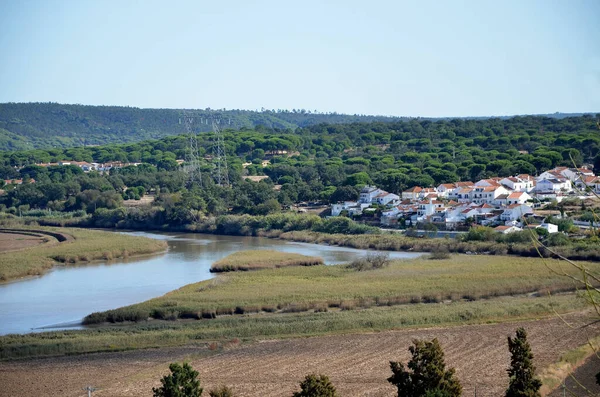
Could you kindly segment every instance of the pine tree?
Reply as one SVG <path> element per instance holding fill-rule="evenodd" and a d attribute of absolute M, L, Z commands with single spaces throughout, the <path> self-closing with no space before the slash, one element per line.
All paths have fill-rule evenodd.
<path fill-rule="evenodd" d="M 508 337 L 508 344 L 511 355 L 511 366 L 507 371 L 509 375 L 509 387 L 506 392 L 506 397 L 541 397 L 540 390 L 542 384 L 540 380 L 535 377 L 535 368 L 533 364 L 533 356 L 527 338 L 526 331 L 522 328 L 518 328 L 516 334 L 515 338 Z"/>
<path fill-rule="evenodd" d="M 409 347 L 412 357 L 407 365 L 408 369 L 405 368 L 404 364 L 397 362 L 390 362 L 391 369 L 394 374 L 387 380 L 398 388 L 398 397 L 457 397 L 461 395 L 462 391 L 462 387 L 455 375 L 455 370 L 452 368 L 446 371 L 443 351 L 437 339 L 433 339 L 431 342 L 419 340 L 413 340 L 414 346 Z"/>
<path fill-rule="evenodd" d="M 200 386 L 200 383 L 197 377 L 199 373 L 192 368 L 187 362 L 182 365 L 173 362 L 169 367 L 171 374 L 169 375 L 165 375 L 161 380 L 162 386 L 158 388 L 153 388 L 153 397 L 200 397 L 203 390 Z"/>
<path fill-rule="evenodd" d="M 330 381 L 328 377 L 324 375 L 316 375 L 312 374 L 306 376 L 304 381 L 300 383 L 301 391 L 299 392 L 295 392 L 292 397 L 339 397 L 334 386 Z"/>

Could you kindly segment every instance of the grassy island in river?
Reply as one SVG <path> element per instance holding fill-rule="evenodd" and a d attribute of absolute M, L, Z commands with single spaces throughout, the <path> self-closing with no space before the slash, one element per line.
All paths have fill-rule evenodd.
<path fill-rule="evenodd" d="M 303 255 L 295 253 L 281 252 L 273 250 L 247 250 L 233 253 L 222 259 L 214 263 L 211 267 L 210 272 L 217 272 L 241 271 L 267 269 L 291 266 L 306 266 L 321 265 L 324 263 L 322 258 Z"/>

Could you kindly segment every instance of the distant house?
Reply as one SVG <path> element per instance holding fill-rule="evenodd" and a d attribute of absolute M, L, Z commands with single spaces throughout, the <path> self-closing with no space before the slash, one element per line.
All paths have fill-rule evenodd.
<path fill-rule="evenodd" d="M 561 176 L 556 178 L 544 179 L 538 181 L 535 188 L 535 193 L 543 193 L 552 192 L 556 193 L 561 192 L 568 192 L 572 191 L 572 185 L 570 180 Z"/>
<path fill-rule="evenodd" d="M 520 219 L 528 214 L 532 214 L 533 210 L 530 206 L 523 204 L 512 204 L 505 209 L 500 216 L 501 221 L 512 221 Z"/>
<path fill-rule="evenodd" d="M 369 204 L 354 202 L 355 201 L 345 201 L 347 202 L 333 204 L 331 208 L 331 216 L 339 216 L 343 210 L 347 211 L 349 215 L 358 215 L 362 214 L 363 209 L 368 207 Z"/>
<path fill-rule="evenodd" d="M 523 204 L 532 199 L 530 195 L 525 192 L 520 191 L 518 192 L 514 192 L 510 193 L 507 197 L 507 205 L 516 204 Z"/>
<path fill-rule="evenodd" d="M 551 234 L 559 232 L 558 231 L 558 226 L 554 224 L 548 223 L 543 223 L 540 225 L 536 227 L 542 228 L 546 230 Z"/>
<path fill-rule="evenodd" d="M 501 225 L 503 226 L 497 226 L 497 227 L 493 229 L 497 232 L 504 234 L 514 233 L 515 232 L 521 231 L 524 229 L 518 228 L 520 227 L 505 225 Z"/>
<path fill-rule="evenodd" d="M 452 191 L 456 188 L 455 184 L 451 183 L 446 183 L 448 184 L 440 184 L 436 189 L 438 193 L 439 197 L 448 197 Z"/>
<path fill-rule="evenodd" d="M 361 189 L 360 193 L 359 202 L 362 203 L 372 203 L 376 197 L 382 193 L 384 193 L 384 191 L 374 186 L 366 186 Z"/>
<path fill-rule="evenodd" d="M 403 200 L 410 200 L 414 201 L 418 200 L 419 196 L 423 189 L 417 185 L 406 190 L 401 193 L 402 199 Z"/>
<path fill-rule="evenodd" d="M 521 174 L 523 175 L 513 177 L 509 177 L 501 179 L 500 183 L 505 186 L 511 190 L 519 192 L 527 192 L 531 191 L 534 187 L 534 179 L 530 176 L 525 174 Z"/>

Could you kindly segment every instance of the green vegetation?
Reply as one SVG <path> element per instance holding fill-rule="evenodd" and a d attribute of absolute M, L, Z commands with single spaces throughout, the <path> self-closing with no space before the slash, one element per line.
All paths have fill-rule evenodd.
<path fill-rule="evenodd" d="M 93 352 L 101 352 L 188 345 L 205 345 L 213 342 L 224 345 L 237 338 L 244 340 L 271 338 L 286 338 L 332 334 L 379 331 L 411 327 L 426 327 L 458 324 L 462 325 L 554 316 L 556 312 L 563 313 L 586 308 L 586 302 L 574 295 L 532 298 L 520 297 L 499 298 L 472 302 L 455 302 L 447 304 L 420 304 L 374 307 L 367 310 L 354 310 L 276 314 L 263 314 L 247 316 L 224 316 L 208 321 L 164 321 L 143 323 L 117 327 L 101 327 L 78 331 L 57 331 L 19 335 L 0 336 L 0 359 L 49 356 Z M 311 270 L 315 268 L 286 268 Z M 247 275 L 262 273 L 243 273 Z"/>
<path fill-rule="evenodd" d="M 213 318 L 233 314 L 343 310 L 424 302 L 428 303 L 445 301 L 474 300 L 536 292 L 542 295 L 553 292 L 574 290 L 572 282 L 565 277 L 550 272 L 542 259 L 522 259 L 511 257 L 486 257 L 485 262 L 476 256 L 454 256 L 447 260 L 430 261 L 426 259 L 396 261 L 382 269 L 366 272 L 360 272 L 341 266 L 292 267 L 263 270 L 259 272 L 234 272 L 220 275 L 216 278 L 188 285 L 155 299 L 118 309 L 92 314 L 86 317 L 85 322 L 89 324 L 106 322 L 139 321 L 150 317 L 165 320 Z M 557 260 L 547 260 L 548 266 L 573 273 L 568 265 Z M 586 263 L 594 271 L 600 270 L 600 264 Z"/>
<path fill-rule="evenodd" d="M 338 395 L 334 386 L 326 375 L 319 375 L 311 374 L 306 376 L 304 380 L 300 384 L 301 392 L 293 392 L 293 397 L 337 397 Z"/>
<path fill-rule="evenodd" d="M 96 260 L 108 260 L 136 255 L 155 253 L 166 249 L 166 242 L 140 237 L 124 235 L 110 232 L 96 231 L 72 228 L 67 230 L 56 228 L 41 228 L 37 227 L 34 229 L 67 234 L 74 237 L 73 241 L 51 244 L 47 243 L 19 251 L 0 253 L 0 280 L 5 281 L 26 276 L 39 275 L 51 268 L 56 262 L 68 265 Z"/>
<path fill-rule="evenodd" d="M 152 389 L 154 397 L 201 397 L 203 390 L 200 386 L 200 382 L 197 378 L 199 373 L 192 368 L 187 362 L 182 365 L 173 362 L 169 367 L 171 374 L 164 376 L 161 380 L 162 387 Z"/>
<path fill-rule="evenodd" d="M 300 254 L 275 251 L 276 250 L 248 250 L 246 251 L 238 251 L 212 264 L 210 271 L 215 272 L 245 271 L 250 270 L 270 269 L 291 266 L 311 266 L 324 264 L 322 258 L 316 257 L 312 257 Z"/>
<path fill-rule="evenodd" d="M 462 392 L 462 387 L 455 375 L 455 371 L 453 368 L 446 370 L 443 351 L 437 339 L 431 341 L 413 340 L 414 346 L 409 347 L 412 357 L 407 365 L 408 369 L 402 363 L 391 361 L 390 365 L 393 375 L 387 380 L 392 384 L 397 387 L 398 397 L 460 397 Z"/>
<path fill-rule="evenodd" d="M 501 234 L 493 232 L 493 239 L 470 239 L 469 237 L 454 239 L 432 238 L 434 239 L 408 237 L 397 234 L 366 234 L 362 235 L 330 234 L 307 231 L 292 231 L 283 233 L 270 233 L 281 239 L 310 243 L 346 246 L 361 249 L 367 249 L 397 251 L 432 252 L 436 256 L 446 257 L 445 253 L 462 253 L 500 255 L 509 255 L 538 258 L 555 256 L 548 250 L 533 243 L 531 231 L 512 233 L 506 236 L 516 235 L 513 240 L 501 238 L 494 239 Z M 573 242 L 561 234 L 568 244 L 561 245 L 551 242 L 559 240 L 555 238 L 548 244 L 551 249 L 564 257 L 576 260 L 583 260 L 600 261 L 599 239 L 594 235 Z M 483 227 L 476 227 L 475 230 L 490 229 Z"/>
<path fill-rule="evenodd" d="M 53 103 L 2 103 L 0 107 L 0 150 L 18 150 L 35 148 L 69 147 L 124 142 L 130 142 L 184 133 L 184 127 L 180 122 L 184 112 L 173 109 L 141 109 L 133 107 L 72 105 Z M 185 116 L 209 119 L 215 118 L 227 120 L 229 125 L 236 128 L 266 128 L 293 129 L 321 123 L 344 123 L 378 121 L 396 121 L 402 119 L 397 117 L 348 115 L 333 113 L 321 113 L 298 109 L 293 111 L 281 110 L 265 110 L 261 112 L 241 110 L 205 110 L 187 110 Z M 193 127 L 199 132 L 210 132 L 211 125 L 197 122 Z"/>
<path fill-rule="evenodd" d="M 529 344 L 527 341 L 527 334 L 524 328 L 518 328 L 514 338 L 508 337 L 508 345 L 511 356 L 511 367 L 507 370 L 509 377 L 509 386 L 505 395 L 507 397 L 541 397 L 540 390 L 542 383 L 535 375 L 535 367 L 533 364 L 533 355 Z"/>

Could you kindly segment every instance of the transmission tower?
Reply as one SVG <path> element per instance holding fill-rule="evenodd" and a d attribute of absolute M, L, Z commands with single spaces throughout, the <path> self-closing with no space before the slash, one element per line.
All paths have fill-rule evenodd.
<path fill-rule="evenodd" d="M 187 174 L 188 184 L 189 188 L 196 183 L 200 186 L 202 186 L 202 182 L 198 146 L 197 136 L 193 129 L 195 118 L 184 114 L 183 118 L 183 122 L 186 133 L 189 135 L 188 150 L 186 154 L 186 164 L 183 171 Z M 182 123 L 181 118 L 179 123 Z"/>
<path fill-rule="evenodd" d="M 220 123 L 220 119 L 212 120 L 212 126 L 214 134 L 215 132 L 216 145 L 213 146 L 214 154 L 214 160 L 216 164 L 216 176 L 215 174 L 216 183 L 220 186 L 229 186 L 229 182 L 227 162 L 223 135 L 218 125 Z"/>

